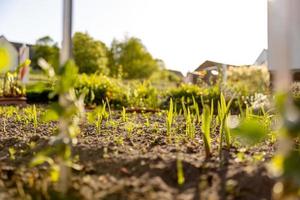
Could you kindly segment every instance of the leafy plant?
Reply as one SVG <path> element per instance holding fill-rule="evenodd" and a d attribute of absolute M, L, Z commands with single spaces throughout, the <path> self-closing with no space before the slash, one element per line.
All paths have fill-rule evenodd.
<path fill-rule="evenodd" d="M 78 69 L 73 61 L 67 61 L 65 65 L 55 71 L 46 61 L 40 60 L 39 64 L 47 73 L 53 77 L 56 77 L 57 82 L 55 86 L 53 95 L 59 95 L 59 99 L 58 103 L 53 103 L 50 110 L 47 111 L 45 119 L 50 120 L 59 120 L 58 129 L 59 134 L 51 139 L 49 143 L 50 144 L 50 148 L 37 154 L 33 159 L 31 163 L 32 166 L 38 165 L 47 162 L 50 166 L 50 176 L 55 177 L 60 180 L 59 181 L 60 190 L 64 193 L 68 190 L 71 173 L 69 167 L 78 168 L 78 165 L 74 164 L 72 160 L 71 147 L 77 143 L 76 137 L 80 131 L 78 124 L 80 119 L 84 113 L 84 93 L 77 99 L 74 88 L 77 77 Z"/>
<path fill-rule="evenodd" d="M 129 89 L 119 80 L 107 77 L 103 75 L 92 74 L 92 75 L 81 74 L 76 81 L 75 88 L 76 94 L 80 95 L 80 93 L 84 92 L 86 93 L 85 100 L 85 104 L 89 105 L 102 104 L 107 98 L 111 106 L 118 108 L 122 108 L 122 106 L 127 106 L 129 102 Z"/>
<path fill-rule="evenodd" d="M 251 146 L 256 144 L 262 141 L 266 138 L 267 134 L 266 130 L 264 129 L 262 121 L 261 121 L 257 118 L 245 118 L 240 122 L 238 126 L 230 130 L 235 137 L 237 137 L 240 142 L 245 145 L 249 145 Z"/>

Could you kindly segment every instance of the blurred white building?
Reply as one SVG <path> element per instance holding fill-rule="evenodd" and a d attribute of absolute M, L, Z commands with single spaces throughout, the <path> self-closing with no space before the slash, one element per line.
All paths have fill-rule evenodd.
<path fill-rule="evenodd" d="M 0 37 L 0 46 L 1 52 L 7 55 L 7 65 L 1 69 L 0 73 L 4 73 L 8 71 L 12 71 L 16 69 L 19 65 L 20 63 L 24 62 L 24 60 L 28 58 L 31 59 L 33 54 L 33 45 L 26 44 L 22 43 L 12 42 L 8 41 L 2 34 Z"/>

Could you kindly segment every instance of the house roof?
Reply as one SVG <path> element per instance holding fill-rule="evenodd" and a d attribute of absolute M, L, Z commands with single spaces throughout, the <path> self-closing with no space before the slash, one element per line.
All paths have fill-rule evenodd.
<path fill-rule="evenodd" d="M 176 75 L 181 78 L 183 78 L 184 77 L 182 73 L 181 72 L 176 70 L 172 70 L 168 69 L 168 71 Z"/>
<path fill-rule="evenodd" d="M 268 60 L 267 61 L 268 57 L 268 51 L 267 49 L 263 49 L 261 53 L 259 55 L 254 63 L 254 65 L 262 65 L 267 64 Z"/>
<path fill-rule="evenodd" d="M 194 70 L 195 71 L 199 71 L 204 70 L 211 67 L 216 66 L 221 66 L 225 64 L 225 65 L 232 66 L 236 67 L 236 65 L 227 64 L 213 61 L 209 60 L 206 60 L 206 61 L 202 63 L 199 67 Z"/>
<path fill-rule="evenodd" d="M 23 44 L 27 44 L 25 45 L 29 47 L 30 48 L 31 48 L 35 45 L 25 43 L 15 42 L 10 41 L 3 35 L 1 35 L 0 38 L 3 38 L 13 45 L 17 50 L 21 48 L 23 45 Z"/>

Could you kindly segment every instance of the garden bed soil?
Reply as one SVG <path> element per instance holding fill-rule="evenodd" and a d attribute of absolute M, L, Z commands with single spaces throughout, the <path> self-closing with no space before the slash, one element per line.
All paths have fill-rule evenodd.
<path fill-rule="evenodd" d="M 274 180 L 268 176 L 266 165 L 274 152 L 274 146 L 267 141 L 260 145 L 250 149 L 240 148 L 224 149 L 222 163 L 219 158 L 216 140 L 217 131 L 213 137 L 213 156 L 206 160 L 200 128 L 198 126 L 195 140 L 185 138 L 184 121 L 177 118 L 174 129 L 175 138 L 171 141 L 166 138 L 165 119 L 165 114 L 131 114 L 127 117 L 132 122 L 122 122 L 120 112 L 114 112 L 114 119 L 103 122 L 100 134 L 93 125 L 83 122 L 81 126 L 82 133 L 78 138 L 78 143 L 73 150 L 77 163 L 82 166 L 82 170 L 73 170 L 71 182 L 71 188 L 64 199 L 79 199 L 90 200 L 94 199 L 117 200 L 199 200 L 237 199 L 248 200 L 271 199 L 272 188 L 274 184 Z M 36 129 L 30 124 L 12 119 L 8 119 L 5 133 L 0 127 L 0 199 L 25 199 L 30 197 L 34 199 L 60 199 L 57 189 L 57 184 L 50 182 L 47 178 L 47 165 L 32 168 L 28 167 L 31 160 L 35 153 L 47 146 L 50 137 L 56 129 L 56 123 L 40 124 Z M 180 186 L 177 181 L 177 159 L 182 161 L 185 182 Z M 128 123 L 134 123 L 134 128 L 132 132 L 126 128 Z M 9 152 L 9 148 L 13 148 L 16 152 L 13 156 Z M 149 128 L 145 125 L 147 116 L 150 123 Z M 0 118 L 1 128 L 4 118 Z"/>

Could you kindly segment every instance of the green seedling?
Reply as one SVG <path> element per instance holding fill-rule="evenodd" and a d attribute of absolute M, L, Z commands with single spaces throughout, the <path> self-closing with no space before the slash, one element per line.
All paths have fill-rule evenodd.
<path fill-rule="evenodd" d="M 220 126 L 220 146 L 219 144 L 220 156 L 223 144 L 223 139 L 225 135 L 225 139 L 227 148 L 230 148 L 231 146 L 231 136 L 226 126 L 227 126 L 226 122 L 228 115 L 229 111 L 233 98 L 226 104 L 225 98 L 223 94 L 221 93 L 220 97 L 220 101 L 218 103 L 218 118 Z"/>
<path fill-rule="evenodd" d="M 203 111 L 201 116 L 202 122 L 201 131 L 202 129 L 203 135 L 205 148 L 206 154 L 206 158 L 209 158 L 211 155 L 211 125 L 213 118 L 213 102 L 212 100 L 211 106 L 212 107 L 210 107 L 206 105 L 203 107 Z"/>
<path fill-rule="evenodd" d="M 110 119 L 106 122 L 106 126 L 111 128 L 115 129 L 118 125 L 117 121 L 113 120 L 114 119 Z"/>
<path fill-rule="evenodd" d="M 171 131 L 173 120 L 173 109 L 174 109 L 173 105 L 173 101 L 171 98 L 170 101 L 169 110 L 167 112 L 166 122 L 167 128 L 167 136 L 170 137 L 171 135 Z"/>
<path fill-rule="evenodd" d="M 119 145 L 123 145 L 124 143 L 124 138 L 121 136 L 114 136 L 114 142 Z"/>
<path fill-rule="evenodd" d="M 125 128 L 128 134 L 128 137 L 131 138 L 132 134 L 133 131 L 135 126 L 134 127 L 134 123 L 130 122 L 127 122 L 126 126 L 125 124 Z"/>
<path fill-rule="evenodd" d="M 26 108 L 24 108 L 24 120 L 26 124 L 31 123 L 32 123 L 35 130 L 35 133 L 38 125 L 38 121 L 37 110 L 35 105 L 34 105 Z"/>
<path fill-rule="evenodd" d="M 187 109 L 185 103 L 185 99 L 183 96 L 181 99 L 181 103 L 184 117 L 186 118 L 187 114 Z"/>
<path fill-rule="evenodd" d="M 186 123 L 186 134 L 190 139 L 194 139 L 195 137 L 195 125 L 193 121 L 193 117 L 190 112 L 190 111 L 189 107 L 187 110 Z"/>
<path fill-rule="evenodd" d="M 182 186 L 184 184 L 185 180 L 184 174 L 183 167 L 181 159 L 177 159 L 176 163 L 177 171 L 177 182 L 179 186 Z"/>
<path fill-rule="evenodd" d="M 108 108 L 109 114 L 109 118 L 111 118 L 112 114 L 112 113 L 109 100 L 106 96 L 105 100 Z"/>
<path fill-rule="evenodd" d="M 122 107 L 122 114 L 121 112 L 122 117 L 122 121 L 125 122 L 127 121 L 126 110 L 126 108 L 124 107 Z"/>
<path fill-rule="evenodd" d="M 15 160 L 15 157 L 16 151 L 13 147 L 9 147 L 8 151 L 9 153 L 10 160 Z"/>
<path fill-rule="evenodd" d="M 32 110 L 33 123 L 35 131 L 35 133 L 38 125 L 38 121 L 37 118 L 38 118 L 37 116 L 37 112 L 36 107 L 37 106 L 33 105 Z"/>
<path fill-rule="evenodd" d="M 99 135 L 101 127 L 103 120 L 103 119 L 107 119 L 108 115 L 108 113 L 106 111 L 106 104 L 105 102 L 102 106 L 98 106 L 94 111 L 87 113 L 87 118 L 89 122 L 90 123 L 95 125 L 96 127 L 97 132 Z"/>
<path fill-rule="evenodd" d="M 148 118 L 146 118 L 146 122 L 144 124 L 146 127 L 150 127 L 150 123 Z"/>
<path fill-rule="evenodd" d="M 158 133 L 159 127 L 159 123 L 157 122 L 156 121 L 153 125 L 153 131 L 156 133 Z"/>
<path fill-rule="evenodd" d="M 199 106 L 194 97 L 195 96 L 192 96 L 193 104 L 193 108 L 195 111 L 197 119 L 197 120 L 198 125 L 201 121 L 201 117 L 200 113 Z"/>
<path fill-rule="evenodd" d="M 10 107 L 5 107 L 3 110 L 4 117 L 3 120 L 3 132 L 5 133 L 7 132 L 6 128 L 7 126 L 7 122 L 9 118 L 13 117 L 14 113 L 18 112 L 17 111 L 16 108 L 12 107 L 14 106 L 8 106 Z"/>

